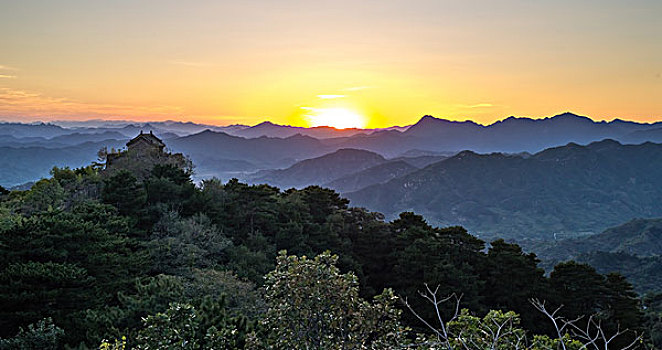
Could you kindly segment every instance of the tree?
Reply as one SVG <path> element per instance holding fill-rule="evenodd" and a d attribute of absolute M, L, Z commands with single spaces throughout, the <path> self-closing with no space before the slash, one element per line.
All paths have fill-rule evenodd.
<path fill-rule="evenodd" d="M 226 248 L 231 245 L 231 241 L 217 229 L 205 215 L 200 214 L 187 218 L 182 218 L 175 212 L 171 211 L 165 214 L 154 226 L 152 230 L 151 240 L 147 243 L 155 264 L 154 268 L 157 273 L 184 274 L 194 268 L 217 267 L 227 260 Z"/>
<path fill-rule="evenodd" d="M 39 321 L 35 324 L 28 325 L 27 329 L 21 328 L 15 337 L 4 339 L 0 339 L 0 350 L 21 350 L 28 349 L 55 350 L 60 348 L 62 339 L 64 335 L 64 331 L 60 328 L 54 325 L 52 319 L 46 318 Z"/>
<path fill-rule="evenodd" d="M 657 349 L 662 348 L 662 293 L 652 293 L 644 296 L 643 299 L 645 323 L 645 327 L 647 331 L 647 342 L 651 344 L 651 347 Z"/>
<path fill-rule="evenodd" d="M 540 332 L 548 331 L 547 323 L 543 322 L 543 315 L 531 307 L 529 299 L 536 297 L 541 297 L 547 294 L 547 282 L 544 276 L 544 270 L 538 267 L 539 261 L 534 253 L 525 254 L 519 245 L 507 243 L 500 239 L 491 243 L 485 263 L 485 267 L 481 269 L 481 279 L 485 281 L 484 292 L 486 305 L 493 309 L 515 311 L 521 316 L 523 323 L 528 325 L 533 331 Z"/>
<path fill-rule="evenodd" d="M 58 181 L 54 179 L 42 179 L 35 183 L 25 196 L 22 205 L 21 212 L 27 215 L 44 211 L 51 211 L 64 208 L 65 191 Z"/>
<path fill-rule="evenodd" d="M 531 302 L 535 308 L 547 317 L 551 322 L 554 327 L 558 339 L 564 339 L 571 337 L 581 343 L 581 349 L 603 350 L 616 349 L 623 350 L 638 349 L 643 346 L 643 336 L 627 329 L 622 329 L 618 328 L 613 331 L 609 331 L 603 324 L 601 315 L 595 314 L 571 319 L 561 316 L 560 312 L 563 307 L 563 305 L 552 311 L 547 309 L 546 303 L 537 299 L 532 299 Z M 560 345 L 563 350 L 571 349 L 563 341 Z"/>
<path fill-rule="evenodd" d="M 245 318 L 231 318 L 226 314 L 223 298 L 216 301 L 207 298 L 198 309 L 190 304 L 172 303 L 167 310 L 147 317 L 143 320 L 143 326 L 134 339 L 124 337 L 111 343 L 104 340 L 100 346 L 101 349 L 114 349 L 126 347 L 127 343 L 136 349 L 190 349 L 194 350 L 211 349 L 239 349 L 244 348 L 248 328 Z"/>
<path fill-rule="evenodd" d="M 70 212 L 57 211 L 43 212 L 21 220 L 0 234 L 0 327 L 0 335 L 15 331 L 17 327 L 49 316 L 67 330 L 67 340 L 75 340 L 75 344 L 85 339 L 85 323 L 81 314 L 88 308 L 93 309 L 116 302 L 117 292 L 129 289 L 135 278 L 144 274 L 148 257 L 135 241 L 127 237 L 129 227 L 125 218 L 119 217 L 114 207 L 94 202 L 77 204 Z"/>
<path fill-rule="evenodd" d="M 558 300 L 551 300 L 552 303 L 564 305 L 564 315 L 569 318 L 572 319 L 586 315 L 594 315 L 607 308 L 606 301 L 608 290 L 605 286 L 604 277 L 598 273 L 589 265 L 570 261 L 556 265 L 550 275 L 550 284 L 553 289 L 553 294 Z"/>
<path fill-rule="evenodd" d="M 285 252 L 281 252 L 277 259 L 276 269 L 267 275 L 265 284 L 268 309 L 263 319 L 259 323 L 260 329 L 259 338 L 254 338 L 253 346 L 259 348 L 288 349 L 306 349 L 313 348 L 324 349 L 359 348 L 387 349 L 398 347 L 404 340 L 405 329 L 399 323 L 400 311 L 392 305 L 397 300 L 392 291 L 386 290 L 370 304 L 359 297 L 358 281 L 352 273 L 341 274 L 335 265 L 338 257 L 326 252 L 311 259 L 305 257 L 287 256 Z"/>
<path fill-rule="evenodd" d="M 159 275 L 142 280 L 137 278 L 131 290 L 117 292 L 118 303 L 114 305 L 106 305 L 93 309 L 86 310 L 84 318 L 87 333 L 86 338 L 97 343 L 102 339 L 110 337 L 117 338 L 124 336 L 130 339 L 135 339 L 143 324 L 142 319 L 167 309 L 171 303 L 184 303 L 191 300 L 186 298 L 181 278 L 173 276 Z"/>
<path fill-rule="evenodd" d="M 484 264 L 484 255 L 481 251 L 484 246 L 482 241 L 468 234 L 463 227 L 431 228 L 420 216 L 409 213 L 403 213 L 392 225 L 397 239 L 394 246 L 393 257 L 395 265 L 391 274 L 382 278 L 390 278 L 390 284 L 402 297 L 409 297 L 415 308 L 421 311 L 426 318 L 434 317 L 430 310 L 423 307 L 423 301 L 414 297 L 418 295 L 418 284 L 440 285 L 439 294 L 449 295 L 456 291 L 463 291 L 465 301 L 469 308 L 477 312 L 486 312 L 482 293 L 484 281 L 479 276 L 480 269 Z M 409 325 L 416 324 L 409 314 L 406 318 Z"/>
<path fill-rule="evenodd" d="M 65 325 L 72 324 L 65 321 L 73 310 L 80 310 L 93 305 L 90 293 L 94 279 L 89 276 L 86 269 L 68 263 L 38 262 L 31 261 L 22 263 L 12 263 L 0 271 L 0 335 L 6 336 L 16 331 L 19 325 L 24 325 L 46 317 L 53 317 Z"/>
<path fill-rule="evenodd" d="M 614 341 L 614 346 L 625 347 L 634 341 L 638 334 L 643 334 L 644 330 L 642 326 L 644 322 L 644 317 L 641 306 L 641 302 L 637 294 L 634 292 L 633 287 L 623 276 L 617 273 L 610 273 L 606 275 L 605 284 L 608 290 L 607 303 L 607 313 L 609 318 L 604 325 L 607 330 L 613 333 L 617 331 L 626 329 L 632 331 Z"/>
<path fill-rule="evenodd" d="M 102 192 L 102 199 L 103 203 L 110 204 L 116 207 L 121 215 L 129 216 L 137 219 L 144 211 L 146 203 L 146 195 L 142 187 L 138 182 L 136 177 L 130 172 L 126 170 L 120 170 L 114 175 L 104 180 L 104 186 Z"/>
<path fill-rule="evenodd" d="M 428 319 L 420 315 L 420 311 L 416 311 L 406 299 L 404 304 L 410 311 L 432 334 L 418 334 L 415 345 L 416 349 L 440 349 L 453 350 L 457 349 L 468 350 L 480 349 L 499 350 L 548 350 L 552 349 L 579 350 L 585 349 L 582 343 L 559 332 L 559 337 L 555 339 L 544 336 L 536 335 L 527 337 L 526 330 L 521 328 L 519 315 L 511 311 L 506 312 L 495 310 L 491 310 L 482 318 L 471 315 L 467 309 L 460 309 L 461 296 L 454 294 L 444 297 L 439 294 L 439 286 L 433 290 L 425 284 L 425 290 L 419 294 L 432 307 L 435 317 Z M 445 313 L 444 310 L 452 310 Z M 449 304 L 448 308 L 443 306 Z"/>

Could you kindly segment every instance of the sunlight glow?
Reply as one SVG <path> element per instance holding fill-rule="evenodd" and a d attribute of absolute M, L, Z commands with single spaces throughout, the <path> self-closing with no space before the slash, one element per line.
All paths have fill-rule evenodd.
<path fill-rule="evenodd" d="M 353 128 L 364 128 L 366 124 L 365 118 L 357 113 L 344 108 L 306 108 L 303 108 L 310 111 L 310 113 L 305 115 L 309 122 L 310 126 L 314 127 L 319 126 L 330 126 L 338 129 Z"/>

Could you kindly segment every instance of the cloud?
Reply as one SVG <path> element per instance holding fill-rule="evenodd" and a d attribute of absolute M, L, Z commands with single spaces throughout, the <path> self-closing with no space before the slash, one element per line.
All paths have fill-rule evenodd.
<path fill-rule="evenodd" d="M 478 108 L 489 108 L 494 107 L 496 106 L 490 103 L 477 103 L 479 104 L 469 105 L 458 105 L 458 107 L 471 109 Z"/>
<path fill-rule="evenodd" d="M 317 95 L 318 98 L 325 99 L 334 99 L 347 97 L 344 95 L 336 95 L 330 94 L 328 95 Z"/>
<path fill-rule="evenodd" d="M 170 64 L 186 66 L 191 67 L 207 67 L 211 66 L 211 64 L 207 62 L 188 61 L 182 60 L 172 60 L 167 62 Z"/>
<path fill-rule="evenodd" d="M 10 75 L 0 74 L 0 78 L 9 79 L 14 79 L 18 77 L 14 75 Z"/>
<path fill-rule="evenodd" d="M 366 89 L 369 89 L 373 87 L 367 86 L 357 86 L 355 87 L 349 87 L 342 90 L 345 91 L 358 91 Z"/>
<path fill-rule="evenodd" d="M 9 67 L 11 66 L 2 65 L 0 63 L 0 70 L 7 70 L 14 71 L 19 69 L 12 67 Z"/>
<path fill-rule="evenodd" d="M 0 115 L 9 116 L 19 116 L 41 118 L 48 116 L 50 120 L 54 117 L 70 117 L 74 116 L 78 117 L 97 118 L 95 117 L 103 118 L 123 116 L 130 117 L 154 117 L 177 116 L 183 114 L 183 108 L 176 106 L 167 106 L 163 105 L 151 106 L 141 106 L 106 104 L 86 103 L 65 98 L 48 96 L 38 93 L 4 87 L 0 87 Z"/>

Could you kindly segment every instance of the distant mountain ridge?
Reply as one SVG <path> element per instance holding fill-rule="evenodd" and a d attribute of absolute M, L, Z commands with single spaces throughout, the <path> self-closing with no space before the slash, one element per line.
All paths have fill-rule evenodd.
<path fill-rule="evenodd" d="M 341 193 L 352 192 L 372 185 L 386 182 L 392 179 L 400 177 L 420 169 L 404 160 L 390 160 L 360 171 L 354 172 L 336 179 L 323 185 L 325 187 L 333 189 Z"/>
<path fill-rule="evenodd" d="M 616 120 L 609 122 L 596 122 L 587 117 L 581 116 L 571 113 L 564 113 L 555 116 L 541 119 L 522 118 L 510 117 L 486 126 L 469 121 L 457 122 L 426 116 L 404 132 L 402 136 L 412 136 L 415 144 L 409 147 L 435 151 L 462 150 L 467 149 L 479 152 L 537 152 L 547 148 L 564 145 L 570 142 L 584 144 L 609 138 L 625 142 L 640 142 L 651 141 L 642 136 L 637 137 L 637 133 L 643 130 L 650 130 L 662 127 L 662 123 L 645 124 Z"/>
<path fill-rule="evenodd" d="M 85 133 L 90 130 L 126 132 L 125 136 L 132 137 L 137 129 L 152 129 L 161 133 L 169 132 L 181 136 L 185 136 L 209 130 L 247 138 L 256 138 L 262 136 L 284 138 L 299 134 L 320 139 L 333 138 L 341 138 L 385 132 L 391 136 L 399 134 L 419 139 L 436 138 L 446 138 L 432 149 L 421 148 L 422 150 L 433 151 L 440 149 L 451 151 L 470 149 L 477 151 L 503 151 L 507 152 L 534 151 L 571 142 L 584 143 L 610 138 L 625 142 L 639 142 L 650 141 L 639 131 L 656 130 L 650 132 L 657 135 L 662 131 L 662 122 L 647 124 L 616 119 L 609 122 L 596 122 L 587 117 L 567 112 L 555 116 L 536 119 L 512 116 L 488 125 L 483 125 L 470 121 L 453 121 L 426 115 L 413 125 L 371 129 L 337 129 L 330 127 L 300 127 L 276 124 L 269 121 L 262 122 L 253 126 L 239 125 L 220 126 L 176 121 L 149 122 L 92 120 L 88 121 L 56 121 L 48 123 L 23 124 L 19 123 L 0 123 L 0 135 L 5 134 L 8 125 L 23 126 L 25 130 L 31 129 L 29 135 L 12 133 L 16 136 L 40 136 L 48 138 L 74 132 Z M 467 137 L 480 138 L 467 142 Z M 424 147 L 426 142 L 421 143 Z"/>
<path fill-rule="evenodd" d="M 372 132 L 372 130 L 367 130 L 354 128 L 342 129 L 336 129 L 331 127 L 325 126 L 305 128 L 306 127 L 295 127 L 275 124 L 267 121 L 256 125 L 232 132 L 233 135 L 249 138 L 254 138 L 263 136 L 285 138 L 293 136 L 297 134 L 316 138 L 320 139 L 338 137 L 346 137 L 355 135 L 361 133 Z"/>
<path fill-rule="evenodd" d="M 54 166 L 63 167 L 67 166 L 74 168 L 86 166 L 97 160 L 97 151 L 104 146 L 118 148 L 123 146 L 125 142 L 106 140 L 99 143 L 91 142 L 87 142 L 73 146 L 66 146 L 59 148 L 50 148 L 29 146 L 21 147 L 0 147 L 0 185 L 8 188 L 28 182 L 37 180 L 49 176 L 49 172 Z"/>
<path fill-rule="evenodd" d="M 240 125 L 218 126 L 175 121 L 155 122 L 113 121 L 94 120 L 81 122 L 61 121 L 43 124 L 0 123 L 0 147 L 33 147 L 47 149 L 57 149 L 80 145 L 86 142 L 96 143 L 105 141 L 110 146 L 133 137 L 142 131 L 152 131 L 164 140 L 172 150 L 188 154 L 196 165 L 196 178 L 215 176 L 226 179 L 233 177 L 245 180 L 257 171 L 287 168 L 296 162 L 321 156 L 345 148 L 366 150 L 390 159 L 405 155 L 409 164 L 420 168 L 434 162 L 435 158 L 419 158 L 414 164 L 413 155 L 450 155 L 466 149 L 481 153 L 499 152 L 524 154 L 535 153 L 547 148 L 565 145 L 570 142 L 585 144 L 611 138 L 623 143 L 637 144 L 649 141 L 662 142 L 662 123 L 647 124 L 615 120 L 611 122 L 594 122 L 588 118 L 569 113 L 565 113 L 553 117 L 538 119 L 510 117 L 486 126 L 469 121 L 459 122 L 424 116 L 415 125 L 380 129 L 337 129 L 326 127 L 305 128 L 279 125 L 267 121 L 254 126 Z M 0 183 L 7 186 L 37 180 L 27 173 L 21 177 L 21 159 L 11 159 L 5 172 L 15 174 L 11 183 L 6 182 L 0 172 Z M 45 168 L 52 164 L 40 164 L 37 157 L 25 162 Z M 92 156 L 80 154 L 81 159 Z"/>
<path fill-rule="evenodd" d="M 462 225 L 484 237 L 502 237 L 518 239 L 552 239 L 555 233 L 599 232 L 609 227 L 636 217 L 662 216 L 662 148 L 661 144 L 622 145 L 612 139 L 581 146 L 573 143 L 561 147 L 551 148 L 528 157 L 498 153 L 482 155 L 467 151 L 399 178 L 347 194 L 353 205 L 363 206 L 393 217 L 403 211 L 414 211 L 422 214 L 435 225 Z"/>
<path fill-rule="evenodd" d="M 613 253 L 621 252 L 642 257 L 662 256 L 662 218 L 652 219 L 645 219 L 637 218 L 618 226 L 609 228 L 598 234 L 578 238 L 555 241 L 535 246 L 539 256 L 543 258 L 558 261 L 573 259 L 580 255 L 598 251 Z"/>
<path fill-rule="evenodd" d="M 297 187 L 301 188 L 310 185 L 320 185 L 347 175 L 385 163 L 386 159 L 377 153 L 355 149 L 340 149 L 334 152 L 324 155 L 320 157 L 309 159 L 298 162 L 288 168 L 280 170 L 273 170 L 260 173 L 251 181 L 257 183 L 268 183 L 283 188 Z"/>
<path fill-rule="evenodd" d="M 650 219 L 637 218 L 620 225 L 608 229 L 598 234 L 572 239 L 566 239 L 550 242 L 541 242 L 527 245 L 527 250 L 534 251 L 542 261 L 542 265 L 548 270 L 560 261 L 574 260 L 588 263 L 595 267 L 600 273 L 607 273 L 617 271 L 626 276 L 634 285 L 638 292 L 643 293 L 651 291 L 662 292 L 662 218 Z"/>

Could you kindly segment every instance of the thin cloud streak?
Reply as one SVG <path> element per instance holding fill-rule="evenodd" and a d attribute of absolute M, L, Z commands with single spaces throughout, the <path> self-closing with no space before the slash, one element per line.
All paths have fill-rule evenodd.
<path fill-rule="evenodd" d="M 10 79 L 14 79 L 18 77 L 14 75 L 8 75 L 0 74 L 0 78 Z"/>
<path fill-rule="evenodd" d="M 458 107 L 471 109 L 478 108 L 487 108 L 496 107 L 496 106 L 490 103 L 477 103 L 479 104 L 469 105 L 458 105 Z"/>
<path fill-rule="evenodd" d="M 133 106 L 110 104 L 102 104 L 88 103 L 71 100 L 66 98 L 46 96 L 39 93 L 13 89 L 4 87 L 0 87 L 0 116 L 42 117 L 46 115 L 53 117 L 82 117 L 91 118 L 95 117 L 106 118 L 110 117 L 114 118 L 120 116 L 144 118 L 145 117 L 169 117 L 181 116 L 184 112 L 183 108 L 176 106 Z"/>
<path fill-rule="evenodd" d="M 347 97 L 344 95 L 317 95 L 318 98 L 325 99 L 334 99 Z"/>
<path fill-rule="evenodd" d="M 180 60 L 172 60 L 167 62 L 170 64 L 192 67 L 209 67 L 213 64 L 206 62 L 186 61 Z"/>
<path fill-rule="evenodd" d="M 373 88 L 369 86 L 357 86 L 355 87 L 349 87 L 342 90 L 344 91 L 358 91 Z"/>

